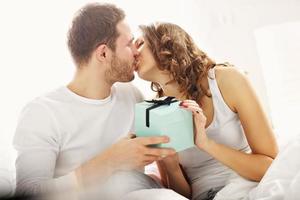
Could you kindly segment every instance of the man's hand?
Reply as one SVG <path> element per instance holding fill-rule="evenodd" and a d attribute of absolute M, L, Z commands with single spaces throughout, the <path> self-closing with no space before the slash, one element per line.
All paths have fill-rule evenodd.
<path fill-rule="evenodd" d="M 168 148 L 159 148 L 149 147 L 149 145 L 153 145 L 163 143 L 168 143 L 169 141 L 168 137 L 164 136 L 150 137 L 136 137 L 131 134 L 129 136 L 121 140 L 115 144 L 109 149 L 105 152 L 108 153 L 110 158 L 109 160 L 111 167 L 117 170 L 126 170 L 137 169 L 145 166 L 166 156 L 172 155 L 176 153 L 175 150 Z"/>
<path fill-rule="evenodd" d="M 135 137 L 132 133 L 129 136 L 122 139 L 91 160 L 86 163 L 76 170 L 75 172 L 81 184 L 85 185 L 94 181 L 104 180 L 117 170 L 127 170 L 138 169 L 147 165 L 162 158 L 163 157 L 172 155 L 176 153 L 174 149 L 166 148 L 158 148 L 150 147 L 148 146 L 163 143 L 168 143 L 169 141 L 168 137 L 164 136 L 150 137 Z"/>

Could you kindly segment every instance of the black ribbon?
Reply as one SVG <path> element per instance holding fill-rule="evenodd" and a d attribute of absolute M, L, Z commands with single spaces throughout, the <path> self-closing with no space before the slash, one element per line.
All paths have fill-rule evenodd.
<path fill-rule="evenodd" d="M 163 100 L 155 100 L 155 99 L 146 101 L 146 102 L 151 103 L 153 103 L 153 105 L 146 109 L 146 126 L 149 127 L 150 125 L 149 121 L 150 117 L 150 110 L 154 109 L 155 108 L 159 107 L 163 105 L 171 105 L 169 104 L 179 101 L 177 100 L 172 100 L 176 97 L 169 97 L 171 96 L 168 97 Z"/>

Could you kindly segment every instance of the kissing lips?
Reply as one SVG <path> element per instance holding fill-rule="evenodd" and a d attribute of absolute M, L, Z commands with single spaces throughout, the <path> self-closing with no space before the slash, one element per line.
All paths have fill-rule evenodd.
<path fill-rule="evenodd" d="M 140 61 L 136 60 L 133 65 L 134 71 L 138 71 L 138 68 L 139 62 Z"/>

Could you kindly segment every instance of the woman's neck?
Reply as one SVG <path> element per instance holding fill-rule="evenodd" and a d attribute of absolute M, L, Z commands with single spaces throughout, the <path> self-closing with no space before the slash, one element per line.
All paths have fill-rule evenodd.
<path fill-rule="evenodd" d="M 163 83 L 159 83 L 163 91 L 165 96 L 172 96 L 179 100 L 184 100 L 185 98 L 183 94 L 183 93 L 180 92 L 180 89 L 178 84 L 172 82 L 172 83 L 165 82 Z"/>
<path fill-rule="evenodd" d="M 165 73 L 161 71 L 160 71 L 154 75 L 153 76 L 152 82 L 159 84 L 159 85 L 163 91 L 164 95 L 167 96 L 172 96 L 176 98 L 176 99 L 183 100 L 183 96 L 181 92 L 180 94 L 179 86 L 176 82 L 172 81 L 172 78 L 170 74 L 169 73 Z"/>
<path fill-rule="evenodd" d="M 179 100 L 183 100 L 187 99 L 183 92 L 180 92 L 180 87 L 175 81 L 171 82 L 169 81 L 172 79 L 166 76 L 161 76 L 163 77 L 158 77 L 160 78 L 157 83 L 159 84 L 163 91 L 165 96 L 172 96 Z M 203 78 L 199 84 L 201 84 L 204 89 L 208 90 L 209 88 L 207 79 Z M 205 99 L 201 98 L 198 103 L 203 104 L 203 102 L 201 102 Z"/>

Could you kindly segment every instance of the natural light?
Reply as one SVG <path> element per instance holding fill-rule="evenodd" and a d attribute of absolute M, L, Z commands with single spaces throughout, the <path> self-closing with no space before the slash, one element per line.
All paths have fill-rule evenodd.
<path fill-rule="evenodd" d="M 186 0 L 118 1 L 110 1 L 124 9 L 135 36 L 139 34 L 138 25 L 159 21 L 165 21 L 179 24 L 190 33 L 201 49 L 218 62 L 230 62 L 247 72 L 273 124 L 278 134 L 289 136 L 300 134 L 300 129 L 297 122 L 300 111 L 300 36 L 300 1 L 286 1 L 248 0 L 244 1 L 230 0 L 225 1 L 219 0 Z M 5 183 L 5 177 L 11 184 L 14 180 L 14 161 L 16 154 L 12 147 L 12 140 L 20 112 L 27 103 L 36 97 L 68 83 L 72 79 L 75 68 L 66 45 L 66 35 L 74 14 L 81 6 L 92 1 L 61 1 L 57 0 L 49 1 L 29 0 L 31 1 L 0 1 L 0 22 L 1 26 L 0 49 L 1 60 L 0 87 L 1 94 L 0 115 L 0 189 L 1 187 L 1 178 Z M 154 94 L 147 83 L 137 77 L 133 82 L 144 94 L 148 98 L 152 98 Z"/>

